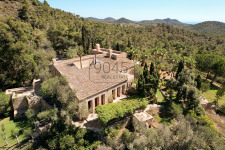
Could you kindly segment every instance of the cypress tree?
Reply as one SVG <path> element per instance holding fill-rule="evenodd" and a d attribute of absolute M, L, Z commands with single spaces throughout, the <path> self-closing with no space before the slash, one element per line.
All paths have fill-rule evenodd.
<path fill-rule="evenodd" d="M 157 72 L 159 71 L 155 71 L 153 74 L 155 80 L 154 85 L 153 89 L 154 88 L 155 95 L 156 94 L 159 84 L 160 74 Z"/>
<path fill-rule="evenodd" d="M 201 85 L 201 77 L 202 76 L 198 75 L 195 81 L 197 82 L 197 87 L 200 91 Z"/>
<path fill-rule="evenodd" d="M 151 62 L 150 71 L 150 75 L 153 75 L 155 68 L 154 70 L 154 66 L 153 62 Z"/>
<path fill-rule="evenodd" d="M 143 72 L 143 75 L 147 84 L 149 81 L 149 75 L 148 66 L 146 62 L 145 64 Z"/>
<path fill-rule="evenodd" d="M 180 73 L 181 73 L 184 68 L 184 66 L 183 61 L 180 61 L 178 67 L 178 69 L 176 74 L 176 78 L 177 80 Z"/>
<path fill-rule="evenodd" d="M 88 54 L 88 52 L 90 44 L 90 39 L 88 37 L 88 33 L 87 29 L 83 26 L 82 29 L 82 44 L 85 54 Z"/>
<path fill-rule="evenodd" d="M 139 95 L 141 96 L 145 96 L 146 97 L 150 100 L 155 100 L 155 97 L 157 90 L 159 82 L 159 74 L 154 70 L 154 66 L 153 64 L 151 65 L 152 71 L 152 75 L 150 75 L 150 71 L 148 69 L 148 65 L 145 63 L 143 71 L 143 74 L 140 75 L 138 81 L 138 86 L 137 90 Z"/>
<path fill-rule="evenodd" d="M 117 51 L 120 51 L 120 48 L 119 43 L 117 43 L 116 48 Z"/>
<path fill-rule="evenodd" d="M 131 48 L 131 43 L 129 38 L 128 37 L 128 42 L 127 47 Z"/>
<path fill-rule="evenodd" d="M 142 73 L 139 77 L 138 82 L 138 86 L 137 91 L 139 96 L 144 96 L 145 91 L 144 93 L 145 89 L 145 80 L 143 75 Z"/>
<path fill-rule="evenodd" d="M 84 51 L 86 49 L 85 42 L 86 38 L 85 40 L 86 37 L 85 32 L 85 27 L 83 25 L 82 30 L 82 44 Z"/>

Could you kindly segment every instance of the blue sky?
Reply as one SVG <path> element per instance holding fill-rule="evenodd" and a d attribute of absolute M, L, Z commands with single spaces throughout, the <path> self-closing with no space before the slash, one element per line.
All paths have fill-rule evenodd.
<path fill-rule="evenodd" d="M 70 12 L 80 15 L 82 17 L 94 17 L 101 18 L 112 17 L 116 19 L 123 17 L 133 20 L 137 21 L 142 20 L 146 20 L 170 18 L 177 19 L 183 22 L 191 22 L 214 21 L 218 21 L 225 22 L 225 0 L 47 0 L 51 7 L 58 8 Z"/>

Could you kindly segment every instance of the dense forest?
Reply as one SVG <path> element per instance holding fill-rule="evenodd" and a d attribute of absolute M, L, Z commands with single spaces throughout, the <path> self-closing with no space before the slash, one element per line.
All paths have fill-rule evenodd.
<path fill-rule="evenodd" d="M 221 22 L 213 21 L 205 21 L 207 22 L 203 22 L 192 26 L 189 26 L 189 28 L 195 31 L 202 32 L 202 33 L 215 34 L 223 35 L 224 37 L 225 33 L 225 24 Z"/>
<path fill-rule="evenodd" d="M 155 26 L 138 27 L 132 26 L 123 26 L 119 24 L 115 25 L 89 21 L 77 15 L 60 10 L 51 8 L 45 0 L 43 4 L 36 0 L 29 1 L 23 0 L 10 1 L 6 0 L 4 1 L 0 1 L 0 28 L 0 54 L 0 86 L 2 91 L 8 88 L 23 86 L 29 85 L 32 79 L 37 77 L 44 78 L 46 72 L 48 72 L 48 62 L 57 54 L 65 55 L 77 46 L 84 46 L 84 54 L 88 54 L 91 48 L 93 48 L 94 44 L 99 43 L 103 47 L 124 51 L 128 44 L 129 43 L 135 48 L 141 51 L 149 50 L 156 47 L 166 49 L 169 54 L 177 53 L 183 56 L 193 56 L 197 53 L 216 53 L 220 55 L 225 55 L 225 37 L 211 36 L 201 33 L 188 31 L 165 24 L 159 24 Z"/>

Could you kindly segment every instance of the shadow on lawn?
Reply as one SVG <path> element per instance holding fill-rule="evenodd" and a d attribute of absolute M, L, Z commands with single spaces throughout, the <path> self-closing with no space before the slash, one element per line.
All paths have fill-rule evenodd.
<path fill-rule="evenodd" d="M 160 118 L 160 123 L 171 123 L 172 116 L 170 112 L 170 106 L 169 101 L 167 101 L 163 100 L 162 102 L 158 102 L 157 104 L 162 106 L 159 111 L 159 114 L 158 114 Z"/>
<path fill-rule="evenodd" d="M 218 90 L 219 88 L 219 87 L 213 84 L 211 84 L 212 83 L 204 79 L 203 82 L 208 83 L 210 84 L 210 90 Z"/>
<path fill-rule="evenodd" d="M 32 128 L 33 127 L 33 123 L 26 118 L 24 118 L 15 120 L 14 121 L 16 125 L 16 127 L 23 129 L 26 129 L 31 127 Z"/>
<path fill-rule="evenodd" d="M 210 84 L 210 90 L 218 90 L 219 88 L 219 87 L 213 84 Z"/>
<path fill-rule="evenodd" d="M 2 149 L 7 150 L 12 148 L 16 146 L 16 144 L 13 144 L 15 145 L 11 145 L 9 148 L 7 145 L 0 147 L 0 149 Z"/>

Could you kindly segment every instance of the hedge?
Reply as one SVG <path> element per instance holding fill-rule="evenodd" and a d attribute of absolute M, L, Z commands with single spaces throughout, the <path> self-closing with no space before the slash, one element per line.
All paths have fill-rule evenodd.
<path fill-rule="evenodd" d="M 97 107 L 96 106 L 96 111 L 98 115 L 98 118 L 103 125 L 106 126 L 109 121 L 113 119 L 125 117 L 123 116 L 128 115 L 132 115 L 134 111 L 134 110 L 141 109 L 145 109 L 147 105 L 148 102 L 145 100 L 139 99 L 135 99 L 133 100 L 126 100 L 116 103 L 110 103 L 105 105 L 101 105 Z"/>

